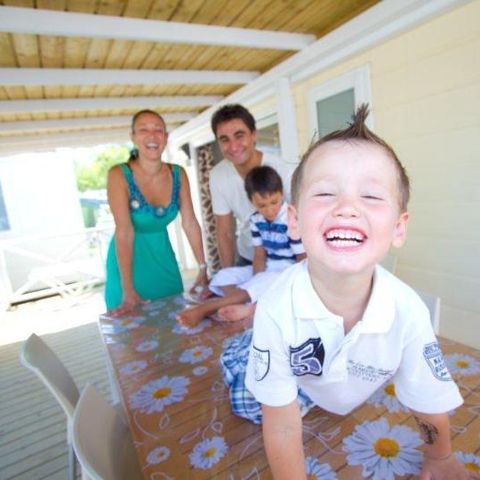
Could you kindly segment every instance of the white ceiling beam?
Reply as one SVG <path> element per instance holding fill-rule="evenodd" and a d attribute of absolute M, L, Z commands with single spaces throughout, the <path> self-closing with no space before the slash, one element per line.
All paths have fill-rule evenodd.
<path fill-rule="evenodd" d="M 117 129 L 76 131 L 57 133 L 47 133 L 40 135 L 11 135 L 7 137 L 0 137 L 0 156 L 6 156 L 21 153 L 37 151 L 51 151 L 57 148 L 94 146 L 102 144 L 113 143 L 123 144 L 130 141 L 128 129 L 122 128 L 115 128 Z"/>
<path fill-rule="evenodd" d="M 30 68 L 0 68 L 0 86 L 29 86 L 36 85 L 47 86 L 60 85 L 64 86 L 93 85 L 132 85 L 197 84 L 245 84 L 255 79 L 260 75 L 256 72 L 241 71 L 155 70 L 89 69 Z"/>
<path fill-rule="evenodd" d="M 69 12 L 0 6 L 0 31 L 4 32 L 61 36 L 71 36 L 93 38 L 103 38 L 154 42 L 209 45 L 284 50 L 300 50 L 316 40 L 314 35 L 253 29 L 172 22 Z"/>
<path fill-rule="evenodd" d="M 210 106 L 222 100 L 223 96 L 202 96 L 149 96 L 127 97 L 105 97 L 83 98 L 42 99 L 20 100 L 6 100 L 0 101 L 0 113 L 10 113 L 10 114 L 43 112 L 43 113 L 72 111 L 133 108 L 139 109 L 148 108 L 177 107 L 187 107 Z"/>
<path fill-rule="evenodd" d="M 67 119 L 43 120 L 6 122 L 0 122 L 0 129 L 2 133 L 11 132 L 20 132 L 50 129 L 106 127 L 116 127 L 120 126 L 127 127 L 127 132 L 133 118 L 130 116 L 108 116 L 106 117 L 94 117 Z M 190 120 L 196 116 L 196 114 L 187 112 L 183 113 L 168 113 L 161 116 L 167 124 L 178 123 L 184 122 Z"/>

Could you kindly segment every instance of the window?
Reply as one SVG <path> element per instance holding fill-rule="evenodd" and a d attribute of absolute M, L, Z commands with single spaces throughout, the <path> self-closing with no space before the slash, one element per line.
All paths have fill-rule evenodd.
<path fill-rule="evenodd" d="M 8 217 L 4 200 L 3 195 L 2 187 L 0 182 L 0 232 L 10 230 L 10 226 Z"/>
<path fill-rule="evenodd" d="M 311 139 L 315 135 L 323 136 L 333 131 L 344 128 L 351 119 L 353 113 L 356 107 L 363 103 L 368 103 L 371 107 L 371 101 L 369 77 L 369 71 L 368 66 L 364 66 L 346 74 L 328 81 L 309 91 L 307 100 L 310 114 L 310 127 Z M 371 114 L 366 121 L 369 128 L 373 128 L 373 124 Z"/>

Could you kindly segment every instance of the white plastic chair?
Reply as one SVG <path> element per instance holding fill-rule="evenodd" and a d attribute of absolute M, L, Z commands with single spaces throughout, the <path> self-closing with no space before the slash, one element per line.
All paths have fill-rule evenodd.
<path fill-rule="evenodd" d="M 144 478 L 138 463 L 135 449 L 128 427 L 116 410 L 104 399 L 92 385 L 87 384 L 78 402 L 73 421 L 73 443 L 78 460 L 82 468 L 82 480 L 134 480 Z"/>
<path fill-rule="evenodd" d="M 428 308 L 430 312 L 431 321 L 435 334 L 439 334 L 440 310 L 440 298 L 431 294 L 418 290 L 416 292 Z"/>
<path fill-rule="evenodd" d="M 73 379 L 61 361 L 42 339 L 35 334 L 32 334 L 23 345 L 20 354 L 21 363 L 36 374 L 49 390 L 56 399 L 64 411 L 67 417 L 67 437 L 69 469 L 68 476 L 68 480 L 74 480 L 76 476 L 76 461 L 72 443 L 72 426 L 74 411 L 80 395 L 79 391 Z"/>

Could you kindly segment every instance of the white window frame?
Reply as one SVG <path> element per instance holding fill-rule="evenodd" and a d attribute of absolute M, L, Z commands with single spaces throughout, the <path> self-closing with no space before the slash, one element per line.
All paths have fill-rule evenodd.
<path fill-rule="evenodd" d="M 369 65 L 364 65 L 340 76 L 331 79 L 309 90 L 307 94 L 307 101 L 309 120 L 309 128 L 310 140 L 318 132 L 317 113 L 317 102 L 325 99 L 350 89 L 354 89 L 354 104 L 356 108 L 363 103 L 368 103 L 371 112 L 366 121 L 367 126 L 372 130 L 374 129 L 372 110 L 373 110 L 371 93 L 370 72 Z"/>

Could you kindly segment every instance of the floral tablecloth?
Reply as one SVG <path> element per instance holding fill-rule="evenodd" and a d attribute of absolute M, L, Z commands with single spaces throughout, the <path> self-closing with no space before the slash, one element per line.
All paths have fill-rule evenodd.
<path fill-rule="evenodd" d="M 144 305 L 139 311 L 126 317 L 116 318 L 101 315 L 100 330 L 108 351 L 145 477 L 150 480 L 171 479 L 271 479 L 263 448 L 261 428 L 231 414 L 227 387 L 224 383 L 218 359 L 226 342 L 250 326 L 244 322 L 227 324 L 206 319 L 195 329 L 184 329 L 175 322 L 175 313 L 184 308 L 187 301 L 181 294 Z M 311 479 L 334 480 L 415 478 L 422 460 L 422 442 L 411 414 L 397 399 L 393 385 L 387 383 L 374 394 L 365 405 L 344 418 L 315 408 L 304 418 L 303 426 L 307 473 Z M 440 338 L 446 362 L 465 399 L 465 405 L 450 413 L 453 444 L 457 457 L 472 470 L 480 471 L 480 351 Z"/>

